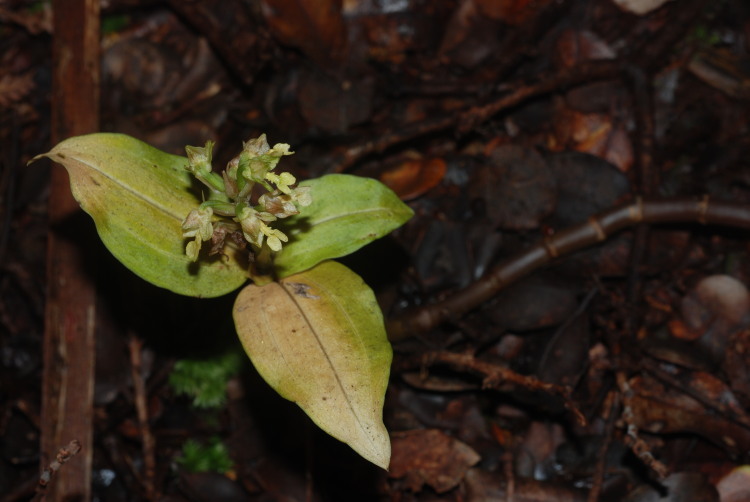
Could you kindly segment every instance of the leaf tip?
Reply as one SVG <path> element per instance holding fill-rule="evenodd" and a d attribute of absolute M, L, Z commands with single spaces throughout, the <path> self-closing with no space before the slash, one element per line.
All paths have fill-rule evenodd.
<path fill-rule="evenodd" d="M 391 456 L 391 443 L 389 434 L 384 424 L 380 420 L 379 423 L 372 423 L 368 428 L 367 426 L 359 431 L 365 434 L 350 439 L 347 443 L 352 449 L 366 460 L 387 471 L 389 468 Z"/>
<path fill-rule="evenodd" d="M 388 472 L 391 458 L 391 447 L 390 438 L 385 426 L 381 426 L 375 433 L 374 437 L 370 436 L 367 440 L 355 439 L 346 442 L 352 449 L 364 459 Z"/>
<path fill-rule="evenodd" d="M 49 157 L 50 152 L 46 152 L 48 153 L 39 154 L 30 159 L 26 164 L 28 166 L 32 164 L 45 157 Z"/>

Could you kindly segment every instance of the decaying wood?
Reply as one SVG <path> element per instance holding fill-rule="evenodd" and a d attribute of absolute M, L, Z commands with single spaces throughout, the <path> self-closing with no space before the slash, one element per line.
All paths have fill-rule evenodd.
<path fill-rule="evenodd" d="M 43 468 L 50 464 L 61 447 L 74 441 L 80 444 L 81 452 L 60 468 L 46 489 L 45 500 L 50 501 L 89 500 L 91 495 L 92 435 L 94 360 L 95 292 L 91 277 L 84 272 L 84 250 L 73 234 L 77 234 L 76 215 L 81 214 L 78 205 L 71 196 L 67 174 L 63 169 L 53 169 L 49 205 L 50 230 L 48 245 L 48 286 L 45 324 L 42 412 L 41 464 Z M 55 0 L 53 4 L 54 14 L 54 39 L 53 48 L 54 68 L 52 106 L 52 141 L 57 142 L 74 135 L 92 132 L 98 129 L 99 83 L 99 0 Z"/>

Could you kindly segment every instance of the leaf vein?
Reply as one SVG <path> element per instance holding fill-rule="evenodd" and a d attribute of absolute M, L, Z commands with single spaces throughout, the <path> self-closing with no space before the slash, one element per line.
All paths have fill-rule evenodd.
<path fill-rule="evenodd" d="M 126 184 L 95 165 L 81 158 L 73 157 L 79 162 L 105 177 L 113 183 L 122 187 L 127 192 L 136 198 L 140 199 L 169 216 L 174 218 L 180 222 L 184 219 L 184 215 L 178 215 L 171 211 L 166 207 L 159 203 L 157 201 L 146 196 L 137 190 Z"/>

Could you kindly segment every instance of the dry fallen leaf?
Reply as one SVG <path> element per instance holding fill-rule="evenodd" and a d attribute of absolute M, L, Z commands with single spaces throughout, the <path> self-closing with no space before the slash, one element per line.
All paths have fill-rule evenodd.
<path fill-rule="evenodd" d="M 276 38 L 283 44 L 298 48 L 319 65 L 326 67 L 336 66 L 345 56 L 347 49 L 347 34 L 342 15 L 342 4 L 340 0 L 262 0 L 261 9 L 271 31 Z"/>
<path fill-rule="evenodd" d="M 659 8 L 671 0 L 613 0 L 621 9 L 634 14 L 640 15 L 644 15 Z"/>
<path fill-rule="evenodd" d="M 0 107 L 9 107 L 14 103 L 18 102 L 32 91 L 34 87 L 33 75 L 28 72 L 20 75 L 0 75 Z"/>
<path fill-rule="evenodd" d="M 393 191 L 403 200 L 409 200 L 418 197 L 439 184 L 446 172 L 446 164 L 444 160 L 439 158 L 413 158 L 404 161 L 381 174 L 380 180 Z"/>
<path fill-rule="evenodd" d="M 412 491 L 419 491 L 425 483 L 439 493 L 443 493 L 456 487 L 462 480 L 468 469 L 480 460 L 480 456 L 470 447 L 464 443 L 453 438 L 436 429 L 399 432 L 392 435 L 392 453 L 389 476 L 395 478 L 405 478 L 405 482 Z"/>

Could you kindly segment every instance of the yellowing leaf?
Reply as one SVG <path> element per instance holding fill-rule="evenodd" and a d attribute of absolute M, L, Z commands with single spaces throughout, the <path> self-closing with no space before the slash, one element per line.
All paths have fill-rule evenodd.
<path fill-rule="evenodd" d="M 126 135 L 100 133 L 70 138 L 60 143 L 44 156 L 65 166 L 69 173 L 73 195 L 83 209 L 93 218 L 100 237 L 111 253 L 129 269 L 147 281 L 181 294 L 202 297 L 220 296 L 237 288 L 246 281 L 245 267 L 237 256 L 231 255 L 222 259 L 204 260 L 194 264 L 185 256 L 181 225 L 186 215 L 200 203 L 191 175 L 185 170 L 186 158 L 168 154 Z"/>
<path fill-rule="evenodd" d="M 312 205 L 300 208 L 300 214 L 279 222 L 279 226 L 290 239 L 274 260 L 277 276 L 284 277 L 308 269 L 323 261 L 347 255 L 399 227 L 413 215 L 413 211 L 399 199 L 395 193 L 377 180 L 352 175 L 332 174 L 302 182 L 299 186 L 309 186 L 312 199 Z"/>
<path fill-rule="evenodd" d="M 382 410 L 392 356 L 391 348 L 386 336 L 381 312 L 372 292 L 362 279 L 343 265 L 329 261 L 303 272 L 263 286 L 249 285 L 240 292 L 233 311 L 236 328 L 246 351 L 261 376 L 282 396 L 297 403 L 319 427 L 334 437 L 348 444 L 364 458 L 386 469 L 390 459 L 390 440 L 382 421 Z"/>

